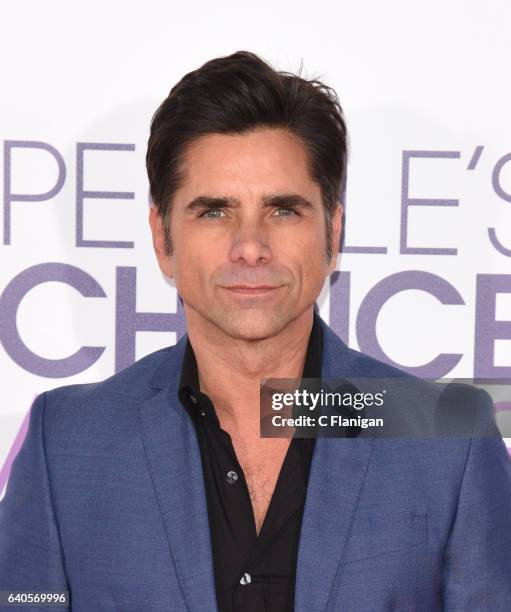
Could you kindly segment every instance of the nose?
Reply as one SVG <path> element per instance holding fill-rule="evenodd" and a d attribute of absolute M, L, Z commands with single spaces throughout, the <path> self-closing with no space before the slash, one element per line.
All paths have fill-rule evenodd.
<path fill-rule="evenodd" d="M 253 224 L 246 224 L 242 227 L 238 227 L 232 242 L 229 255 L 230 259 L 233 263 L 244 263 L 248 265 L 257 265 L 271 261 L 272 257 L 272 253 L 263 230 L 260 226 Z"/>

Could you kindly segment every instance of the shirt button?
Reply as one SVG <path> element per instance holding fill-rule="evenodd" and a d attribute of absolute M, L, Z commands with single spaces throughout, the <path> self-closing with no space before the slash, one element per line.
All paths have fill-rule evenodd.
<path fill-rule="evenodd" d="M 230 484 L 232 484 L 237 481 L 238 477 L 238 474 L 234 471 L 232 470 L 227 473 L 227 482 Z"/>
<path fill-rule="evenodd" d="M 189 398 L 192 403 L 197 404 L 197 398 L 192 394 L 191 393 Z"/>
<path fill-rule="evenodd" d="M 244 573 L 240 580 L 240 584 L 242 585 L 246 585 L 251 583 L 251 578 L 250 574 L 246 573 Z"/>

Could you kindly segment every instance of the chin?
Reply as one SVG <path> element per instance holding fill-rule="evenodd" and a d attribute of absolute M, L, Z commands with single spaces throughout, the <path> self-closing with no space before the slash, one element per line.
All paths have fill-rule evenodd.
<path fill-rule="evenodd" d="M 232 337 L 237 339 L 252 340 L 260 340 L 274 335 L 280 331 L 286 324 L 289 318 L 284 318 L 278 315 L 276 311 L 264 312 L 250 311 L 244 310 L 221 317 L 221 321 L 216 321 L 217 326 L 221 328 L 223 332 Z"/>

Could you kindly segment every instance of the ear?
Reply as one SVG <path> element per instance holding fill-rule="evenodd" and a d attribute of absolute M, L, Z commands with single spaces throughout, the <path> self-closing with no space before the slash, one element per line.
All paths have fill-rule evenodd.
<path fill-rule="evenodd" d="M 341 235 L 342 229 L 342 220 L 344 208 L 342 204 L 339 204 L 336 208 L 332 217 L 332 244 L 333 250 L 331 259 L 328 265 L 328 276 L 336 270 L 337 262 L 337 258 Z"/>
<path fill-rule="evenodd" d="M 155 206 L 151 204 L 149 214 L 149 223 L 151 228 L 153 245 L 160 269 L 164 275 L 170 278 L 174 278 L 173 262 L 173 258 L 165 253 L 165 238 L 163 218 L 158 212 Z"/>

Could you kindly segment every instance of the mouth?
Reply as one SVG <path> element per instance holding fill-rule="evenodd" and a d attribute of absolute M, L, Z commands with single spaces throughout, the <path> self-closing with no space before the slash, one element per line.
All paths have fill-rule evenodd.
<path fill-rule="evenodd" d="M 266 294 L 274 291 L 277 289 L 281 288 L 281 286 L 257 285 L 258 286 L 242 285 L 234 285 L 236 286 L 222 287 L 233 293 L 250 296 L 253 295 Z"/>

